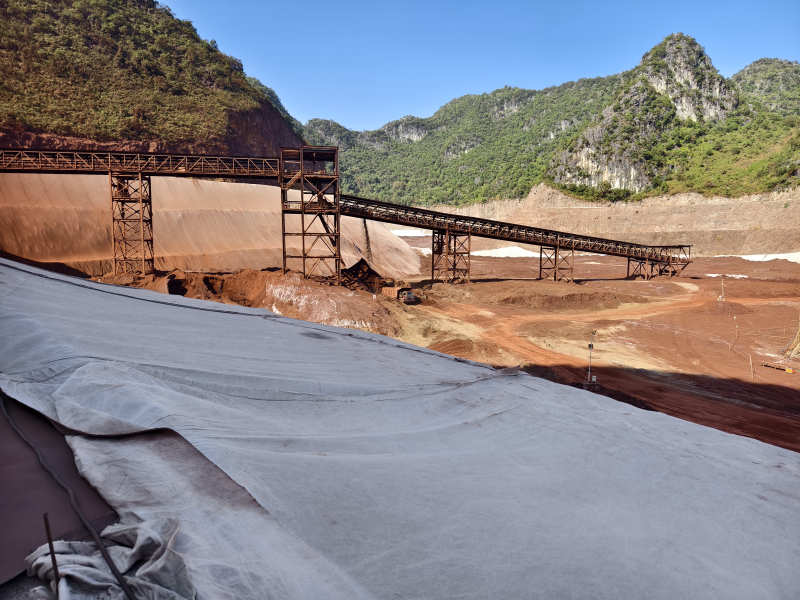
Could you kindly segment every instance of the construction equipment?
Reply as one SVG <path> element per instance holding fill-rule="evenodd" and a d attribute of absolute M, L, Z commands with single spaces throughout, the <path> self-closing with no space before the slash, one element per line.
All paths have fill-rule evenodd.
<path fill-rule="evenodd" d="M 795 368 L 783 365 L 779 365 L 765 362 L 761 364 L 762 367 L 766 367 L 774 369 L 779 371 L 783 371 L 789 373 L 793 373 L 797 372 Z"/>
<path fill-rule="evenodd" d="M 381 291 L 382 294 L 391 298 L 396 299 L 406 304 L 415 304 L 422 300 L 415 295 L 412 289 L 408 287 L 383 287 Z"/>

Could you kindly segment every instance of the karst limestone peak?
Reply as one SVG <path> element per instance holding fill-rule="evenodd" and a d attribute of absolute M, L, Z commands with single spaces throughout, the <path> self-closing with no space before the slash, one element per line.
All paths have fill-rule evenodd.
<path fill-rule="evenodd" d="M 668 96 L 676 108 L 676 116 L 681 119 L 724 120 L 726 113 L 736 107 L 737 101 L 735 93 L 714 67 L 710 58 L 696 40 L 681 33 L 676 33 L 669 36 L 643 56 L 642 60 L 634 72 L 638 71 L 659 92 Z"/>
<path fill-rule="evenodd" d="M 640 191 L 648 187 L 657 174 L 653 165 L 646 160 L 646 154 L 653 144 L 683 122 L 702 122 L 723 121 L 731 110 L 736 108 L 738 101 L 735 91 L 717 71 L 705 51 L 692 37 L 679 33 L 670 35 L 644 55 L 638 66 L 624 74 L 626 82 L 612 101 L 566 151 L 557 153 L 552 159 L 549 171 L 555 182 Z"/>

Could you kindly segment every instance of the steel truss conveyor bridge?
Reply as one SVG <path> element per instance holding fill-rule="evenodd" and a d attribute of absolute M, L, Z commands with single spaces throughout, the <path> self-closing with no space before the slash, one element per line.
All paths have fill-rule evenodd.
<path fill-rule="evenodd" d="M 342 215 L 432 230 L 431 281 L 450 282 L 469 279 L 471 242 L 472 236 L 540 246 L 539 277 L 573 281 L 575 252 L 604 254 L 628 258 L 628 277 L 678 276 L 690 262 L 690 245 L 651 246 L 568 233 L 399 205 L 340 194 L 338 147 L 282 148 L 279 158 L 257 158 L 193 155 L 76 151 L 0 150 L 0 172 L 32 172 L 108 174 L 112 217 L 112 239 L 115 274 L 152 272 L 154 267 L 152 209 L 150 178 L 154 176 L 185 176 L 203 178 L 256 179 L 279 185 L 281 189 L 284 272 L 289 260 L 300 260 L 304 276 L 330 276 L 339 281 L 341 274 L 340 225 Z M 301 254 L 289 254 L 287 238 L 301 237 Z"/>

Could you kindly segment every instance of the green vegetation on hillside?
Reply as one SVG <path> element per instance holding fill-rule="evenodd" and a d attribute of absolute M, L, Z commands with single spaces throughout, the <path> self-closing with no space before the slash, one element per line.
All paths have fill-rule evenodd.
<path fill-rule="evenodd" d="M 797 128 L 799 118 L 792 114 L 798 107 L 796 99 L 800 91 L 799 65 L 788 61 L 764 60 L 754 63 L 732 78 L 744 84 L 741 92 L 718 74 L 703 50 L 692 37 L 676 34 L 668 37 L 644 56 L 639 66 L 633 70 L 607 109 L 582 131 L 563 141 L 548 174 L 555 185 L 577 197 L 592 200 L 619 200 L 663 193 L 692 192 L 733 196 L 772 191 L 793 186 L 798 182 L 800 133 Z M 613 189 L 607 181 L 586 185 L 592 178 L 583 165 L 589 161 L 596 165 L 623 163 L 626 170 L 636 169 L 639 173 L 636 183 L 646 185 L 636 194 L 629 186 Z M 683 106 L 683 115 L 678 113 L 677 106 Z"/>
<path fill-rule="evenodd" d="M 738 87 L 739 105 L 724 121 L 712 124 L 698 123 L 688 120 L 652 148 L 652 161 L 672 167 L 666 176 L 654 179 L 651 193 L 676 193 L 689 191 L 734 197 L 783 189 L 796 185 L 800 176 L 800 87 L 800 65 L 796 62 L 773 59 L 761 59 L 749 65 L 730 79 Z"/>
<path fill-rule="evenodd" d="M 795 61 L 789 61 L 777 59 L 761 59 L 749 65 L 734 75 L 731 79 L 739 87 L 743 98 L 750 102 L 758 102 L 767 110 L 786 116 L 791 115 L 800 116 L 800 64 Z"/>
<path fill-rule="evenodd" d="M 304 137 L 312 143 L 340 145 L 344 192 L 405 204 L 465 204 L 497 198 L 524 197 L 535 184 L 545 179 L 577 197 L 593 200 L 627 200 L 655 194 L 687 191 L 734 196 L 780 189 L 794 185 L 798 179 L 797 121 L 800 81 L 797 63 L 773 60 L 757 61 L 732 78 L 738 85 L 720 76 L 700 45 L 690 36 L 674 33 L 644 55 L 640 66 L 619 75 L 575 82 L 539 91 L 505 88 L 487 94 L 457 98 L 426 119 L 406 117 L 375 131 L 355 133 L 332 121 L 312 120 L 304 128 Z M 548 170 L 554 157 L 590 147 L 613 161 L 636 166 L 645 185 L 640 193 L 604 181 L 587 184 L 555 184 Z M 594 132 L 585 139 L 580 138 L 589 130 Z"/>
<path fill-rule="evenodd" d="M 587 79 L 537 91 L 506 87 L 487 94 L 463 96 L 442 107 L 432 117 L 424 119 L 409 117 L 388 124 L 378 131 L 353 132 L 331 121 L 312 120 L 304 127 L 304 137 L 312 143 L 340 145 L 342 151 L 341 164 L 344 192 L 387 201 L 408 204 L 464 204 L 496 198 L 523 197 L 542 179 L 551 155 L 561 138 L 569 135 L 591 119 L 611 98 L 620 82 L 620 76 Z"/>
<path fill-rule="evenodd" d="M 784 189 L 797 184 L 800 166 L 800 130 L 797 119 L 772 113 L 763 112 L 750 118 L 737 114 L 720 123 L 708 126 L 687 120 L 645 151 L 649 164 L 666 168 L 666 174 L 653 177 L 651 187 L 637 194 L 625 189 L 611 189 L 610 185 L 593 187 L 573 184 L 555 185 L 566 192 L 583 199 L 611 201 L 637 199 L 658 194 L 688 192 L 735 197 Z"/>
<path fill-rule="evenodd" d="M 175 18 L 169 9 L 151 0 L 0 0 L 0 128 L 15 128 L 102 140 L 156 140 L 166 144 L 188 142 L 199 144 L 220 141 L 225 137 L 229 113 L 256 108 L 269 99 L 280 104 L 271 89 L 247 81 L 240 61 L 219 51 L 215 42 L 202 40 L 190 22 Z"/>
<path fill-rule="evenodd" d="M 672 193 L 692 191 L 710 195 L 722 195 L 732 197 L 783 189 L 796 183 L 798 166 L 800 166 L 800 132 L 795 119 L 786 119 L 779 114 L 762 112 L 751 116 L 734 115 L 722 123 L 707 127 L 681 127 L 673 131 L 672 136 L 658 145 L 656 151 L 663 151 L 664 163 L 671 166 L 671 171 L 663 178 L 654 178 L 652 193 Z"/>

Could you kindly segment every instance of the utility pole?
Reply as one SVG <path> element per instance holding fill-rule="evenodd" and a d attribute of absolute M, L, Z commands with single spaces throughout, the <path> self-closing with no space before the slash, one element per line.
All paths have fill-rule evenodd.
<path fill-rule="evenodd" d="M 593 347 L 593 338 L 596 332 L 592 332 L 591 335 L 591 340 L 589 344 L 588 343 L 588 348 L 590 352 L 589 357 L 589 367 L 588 374 L 587 383 L 591 383 L 591 362 Z"/>

